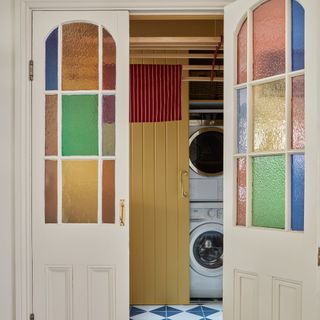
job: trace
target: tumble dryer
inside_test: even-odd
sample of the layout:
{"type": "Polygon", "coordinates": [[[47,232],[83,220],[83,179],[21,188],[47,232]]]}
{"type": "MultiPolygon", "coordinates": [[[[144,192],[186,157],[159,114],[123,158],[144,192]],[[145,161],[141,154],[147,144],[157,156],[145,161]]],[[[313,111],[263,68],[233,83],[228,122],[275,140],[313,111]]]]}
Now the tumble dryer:
{"type": "Polygon", "coordinates": [[[190,177],[190,201],[223,201],[223,120],[213,113],[205,114],[202,113],[198,114],[190,114],[189,129],[189,155],[190,177]]]}

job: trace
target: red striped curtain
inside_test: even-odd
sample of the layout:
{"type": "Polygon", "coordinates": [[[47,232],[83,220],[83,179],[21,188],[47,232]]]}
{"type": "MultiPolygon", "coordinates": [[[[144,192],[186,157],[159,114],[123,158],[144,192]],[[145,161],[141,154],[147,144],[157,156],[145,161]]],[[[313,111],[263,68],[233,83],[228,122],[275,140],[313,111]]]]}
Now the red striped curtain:
{"type": "Polygon", "coordinates": [[[130,122],[157,122],[181,120],[181,83],[182,65],[159,65],[137,64],[132,64],[130,67],[130,122]]]}

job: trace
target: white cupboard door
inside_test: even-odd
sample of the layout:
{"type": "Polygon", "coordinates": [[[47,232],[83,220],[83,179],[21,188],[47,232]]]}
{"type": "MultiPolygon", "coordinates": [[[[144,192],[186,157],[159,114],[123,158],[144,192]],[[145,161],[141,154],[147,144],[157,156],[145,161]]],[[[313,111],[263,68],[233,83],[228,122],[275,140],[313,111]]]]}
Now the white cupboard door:
{"type": "Polygon", "coordinates": [[[319,167],[317,163],[319,132],[318,119],[318,60],[319,37],[314,30],[318,28],[319,1],[313,0],[270,0],[266,1],[248,0],[237,0],[225,8],[225,133],[225,187],[224,192],[226,201],[224,207],[224,320],[319,320],[319,289],[317,285],[319,270],[317,263],[317,232],[319,200],[319,167]]]}
{"type": "Polygon", "coordinates": [[[127,320],[129,316],[129,197],[129,129],[129,37],[128,12],[86,11],[35,11],[33,15],[33,27],[32,52],[34,67],[34,78],[32,84],[32,235],[33,257],[33,308],[36,319],[57,320],[127,320]]]}

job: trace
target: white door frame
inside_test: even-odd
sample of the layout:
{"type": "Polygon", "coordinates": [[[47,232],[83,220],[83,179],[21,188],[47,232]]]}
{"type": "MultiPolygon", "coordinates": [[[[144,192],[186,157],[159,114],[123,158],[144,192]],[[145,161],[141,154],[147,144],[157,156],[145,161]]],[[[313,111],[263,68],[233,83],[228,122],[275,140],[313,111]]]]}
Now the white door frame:
{"type": "Polygon", "coordinates": [[[31,30],[32,24],[32,12],[38,10],[127,10],[131,12],[189,14],[206,14],[210,13],[219,14],[223,13],[223,7],[234,0],[177,1],[165,1],[160,3],[156,1],[124,1],[108,0],[97,2],[85,2],[77,0],[57,3],[53,0],[30,1],[26,0],[15,0],[15,40],[14,44],[15,52],[15,86],[14,93],[16,98],[15,103],[15,125],[14,129],[15,139],[15,175],[14,180],[15,186],[14,193],[15,211],[14,215],[15,223],[14,231],[15,247],[15,320],[24,320],[32,311],[32,246],[31,221],[32,217],[31,188],[31,100],[31,83],[29,79],[28,63],[32,56],[31,30]]]}

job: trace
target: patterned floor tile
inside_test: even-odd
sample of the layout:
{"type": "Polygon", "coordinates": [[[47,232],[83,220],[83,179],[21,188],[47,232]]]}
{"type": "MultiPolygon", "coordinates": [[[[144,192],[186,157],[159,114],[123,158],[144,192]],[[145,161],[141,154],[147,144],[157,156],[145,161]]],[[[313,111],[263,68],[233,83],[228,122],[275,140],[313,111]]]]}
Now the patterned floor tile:
{"type": "Polygon", "coordinates": [[[215,303],[206,304],[174,305],[160,306],[162,305],[135,305],[130,307],[130,320],[222,320],[222,303],[218,302],[213,302],[215,303]]]}

